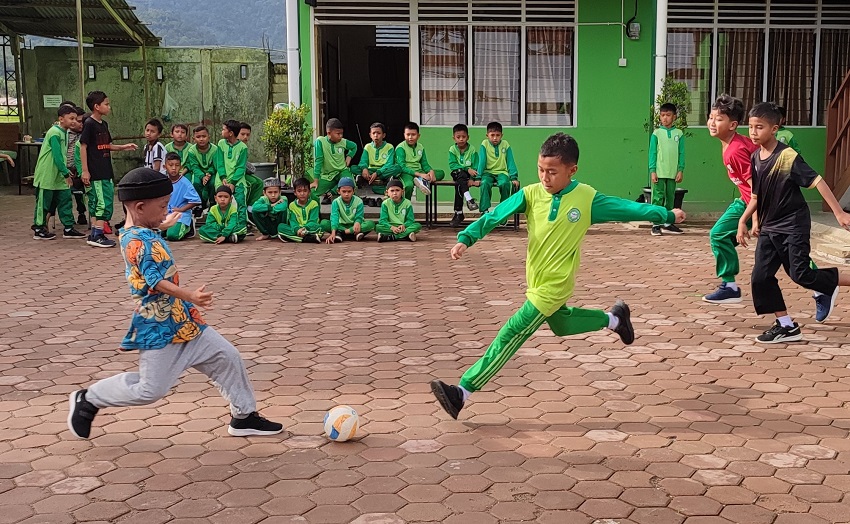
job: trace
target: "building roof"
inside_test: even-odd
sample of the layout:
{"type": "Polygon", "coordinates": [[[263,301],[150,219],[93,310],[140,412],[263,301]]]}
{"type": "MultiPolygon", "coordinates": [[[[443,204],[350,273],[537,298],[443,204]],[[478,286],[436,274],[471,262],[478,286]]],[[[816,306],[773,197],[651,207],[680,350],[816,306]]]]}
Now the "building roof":
{"type": "MultiPolygon", "coordinates": [[[[0,33],[10,32],[22,35],[73,39],[77,38],[76,0],[0,0],[0,33]]],[[[82,0],[83,35],[86,41],[95,45],[102,44],[137,46],[141,45],[154,46],[158,45],[160,39],[149,30],[136,16],[133,8],[124,0],[82,0]]]]}

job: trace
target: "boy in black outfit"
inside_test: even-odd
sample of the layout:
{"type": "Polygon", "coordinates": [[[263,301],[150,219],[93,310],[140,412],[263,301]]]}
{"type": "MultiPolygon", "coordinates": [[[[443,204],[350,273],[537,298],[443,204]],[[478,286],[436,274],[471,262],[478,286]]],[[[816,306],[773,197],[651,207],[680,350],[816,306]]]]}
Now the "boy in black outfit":
{"type": "Polygon", "coordinates": [[[850,273],[839,273],[837,268],[813,269],[809,264],[811,220],[809,209],[800,188],[816,188],[835,215],[840,225],[850,230],[850,214],[844,211],[823,179],[791,147],[777,141],[776,136],[781,120],[781,113],[774,103],[759,103],[749,112],[749,131],[752,142],[760,147],[751,157],[753,179],[752,198],[739,222],[737,241],[745,246],[751,234],[758,238],[751,281],[754,306],[758,314],[775,313],[776,323],[756,339],[763,343],[783,343],[802,339],[801,330],[789,315],[775,274],[781,265],[795,283],[815,291],[816,320],[823,323],[834,309],[839,286],[850,285],[850,273]],[[753,232],[748,232],[747,222],[752,217],[753,232]]]}

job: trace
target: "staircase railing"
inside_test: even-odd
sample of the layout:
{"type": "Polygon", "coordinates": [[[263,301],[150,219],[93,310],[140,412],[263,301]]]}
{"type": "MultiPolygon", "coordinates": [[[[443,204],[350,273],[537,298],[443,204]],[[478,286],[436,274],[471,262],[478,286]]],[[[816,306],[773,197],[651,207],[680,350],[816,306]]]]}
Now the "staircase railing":
{"type": "MultiPolygon", "coordinates": [[[[826,157],[824,178],[836,197],[846,209],[850,203],[850,71],[848,71],[834,97],[829,104],[827,110],[827,120],[826,157]]],[[[829,210],[824,204],[824,211],[829,210]]]]}

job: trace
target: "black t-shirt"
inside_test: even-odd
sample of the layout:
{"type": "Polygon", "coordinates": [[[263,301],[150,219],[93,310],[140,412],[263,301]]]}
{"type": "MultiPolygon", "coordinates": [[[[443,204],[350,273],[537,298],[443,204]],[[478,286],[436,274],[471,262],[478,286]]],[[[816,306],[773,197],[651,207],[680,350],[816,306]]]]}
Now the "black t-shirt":
{"type": "Polygon", "coordinates": [[[755,151],[751,157],[753,179],[752,193],[757,196],[757,210],[758,220],[761,230],[776,233],[809,233],[811,228],[811,220],[809,208],[800,188],[813,188],[822,178],[808,165],[798,153],[784,143],[778,143],[770,156],[764,160],[759,157],[761,149],[755,151]]]}
{"type": "Polygon", "coordinates": [[[79,139],[79,143],[87,145],[87,153],[88,169],[91,176],[91,180],[110,180],[114,179],[114,174],[111,159],[110,147],[112,140],[106,121],[98,121],[91,117],[85,120],[82,132],[79,139]]]}

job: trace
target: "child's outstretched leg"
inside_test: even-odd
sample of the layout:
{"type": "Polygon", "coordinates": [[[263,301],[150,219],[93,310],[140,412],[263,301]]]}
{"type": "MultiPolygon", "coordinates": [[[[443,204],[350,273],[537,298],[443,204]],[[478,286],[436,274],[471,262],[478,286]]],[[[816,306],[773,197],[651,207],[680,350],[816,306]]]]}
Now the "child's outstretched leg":
{"type": "Polygon", "coordinates": [[[609,313],[599,310],[589,310],[564,306],[549,317],[544,316],[531,302],[527,301],[503,326],[483,356],[464,373],[458,386],[449,385],[437,380],[431,382],[431,389],[443,409],[451,416],[456,419],[466,400],[474,392],[484,387],[510,359],[528,338],[545,322],[549,323],[556,335],[564,336],[600,330],[607,327],[619,334],[624,343],[631,344],[635,338],[630,318],[630,310],[624,302],[618,301],[609,313]]]}

